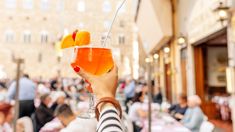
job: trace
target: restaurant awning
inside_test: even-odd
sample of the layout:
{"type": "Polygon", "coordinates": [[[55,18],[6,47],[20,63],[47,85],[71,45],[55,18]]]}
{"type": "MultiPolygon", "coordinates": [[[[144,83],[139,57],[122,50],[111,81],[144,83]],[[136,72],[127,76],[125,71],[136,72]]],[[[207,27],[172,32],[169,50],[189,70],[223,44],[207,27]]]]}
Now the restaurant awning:
{"type": "Polygon", "coordinates": [[[136,21],[139,33],[141,39],[146,53],[148,54],[160,48],[166,43],[168,42],[172,35],[172,16],[171,5],[170,0],[142,0],[140,4],[137,19],[136,21]]]}

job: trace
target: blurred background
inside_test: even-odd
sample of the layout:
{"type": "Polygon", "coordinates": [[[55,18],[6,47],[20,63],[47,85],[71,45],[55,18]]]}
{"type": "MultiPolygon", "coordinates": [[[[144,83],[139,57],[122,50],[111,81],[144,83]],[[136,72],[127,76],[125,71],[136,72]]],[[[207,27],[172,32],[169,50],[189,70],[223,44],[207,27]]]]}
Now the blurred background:
{"type": "MultiPolygon", "coordinates": [[[[112,50],[113,57],[119,69],[120,84],[131,78],[140,83],[146,85],[147,81],[151,82],[151,87],[147,90],[154,96],[161,92],[162,100],[171,104],[176,103],[180,93],[188,97],[197,94],[202,100],[201,109],[212,124],[213,122],[216,131],[231,132],[234,125],[235,115],[231,114],[235,111],[235,4],[235,0],[127,0],[121,9],[111,31],[111,38],[108,45],[112,50]]],[[[60,49],[60,42],[61,38],[77,29],[87,30],[91,33],[92,43],[100,44],[102,38],[106,35],[117,7],[121,4],[122,0],[0,0],[0,46],[0,81],[6,95],[11,83],[16,77],[16,71],[17,67],[16,60],[22,59],[20,73],[27,73],[30,77],[37,85],[42,83],[50,89],[53,81],[59,82],[54,89],[60,89],[60,84],[64,87],[71,86],[76,86],[81,80],[70,66],[71,56],[71,49],[64,50],[60,49]]],[[[128,96],[121,92],[120,98],[125,101],[128,96]]]]}

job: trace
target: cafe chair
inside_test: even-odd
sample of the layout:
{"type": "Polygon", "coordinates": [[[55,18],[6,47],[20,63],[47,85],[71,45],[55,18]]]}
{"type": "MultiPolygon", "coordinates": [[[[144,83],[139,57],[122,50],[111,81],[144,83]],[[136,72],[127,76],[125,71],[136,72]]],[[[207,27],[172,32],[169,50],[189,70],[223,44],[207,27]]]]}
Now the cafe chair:
{"type": "Polygon", "coordinates": [[[212,123],[208,121],[204,121],[201,125],[200,127],[200,131],[198,132],[213,132],[213,131],[215,128],[214,124],[212,124],[212,123]]]}

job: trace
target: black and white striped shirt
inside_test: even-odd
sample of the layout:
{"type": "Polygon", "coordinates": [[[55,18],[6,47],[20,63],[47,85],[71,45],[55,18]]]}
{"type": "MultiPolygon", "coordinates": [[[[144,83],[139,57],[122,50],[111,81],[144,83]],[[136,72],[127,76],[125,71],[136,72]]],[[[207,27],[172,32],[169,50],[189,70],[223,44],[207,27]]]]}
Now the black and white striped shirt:
{"type": "Polygon", "coordinates": [[[121,120],[115,107],[109,107],[105,108],[101,111],[98,124],[97,123],[97,128],[96,132],[123,132],[123,129],[121,124],[121,120]]]}

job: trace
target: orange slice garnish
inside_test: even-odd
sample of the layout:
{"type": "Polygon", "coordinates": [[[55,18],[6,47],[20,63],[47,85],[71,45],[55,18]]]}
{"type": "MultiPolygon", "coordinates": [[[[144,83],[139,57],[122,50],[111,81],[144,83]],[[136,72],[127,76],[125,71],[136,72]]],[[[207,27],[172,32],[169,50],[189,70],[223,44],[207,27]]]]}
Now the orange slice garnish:
{"type": "Polygon", "coordinates": [[[61,49],[69,48],[75,46],[75,41],[73,39],[71,34],[70,34],[66,36],[62,39],[61,44],[61,49]]]}
{"type": "Polygon", "coordinates": [[[79,31],[76,35],[75,41],[75,45],[78,46],[86,45],[90,44],[90,33],[86,31],[79,31]]]}

